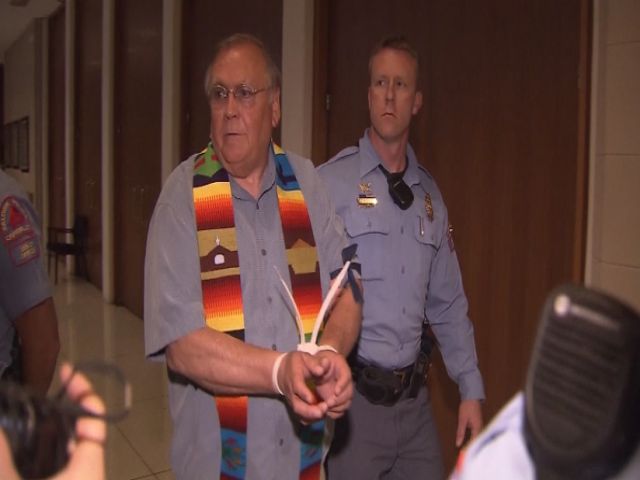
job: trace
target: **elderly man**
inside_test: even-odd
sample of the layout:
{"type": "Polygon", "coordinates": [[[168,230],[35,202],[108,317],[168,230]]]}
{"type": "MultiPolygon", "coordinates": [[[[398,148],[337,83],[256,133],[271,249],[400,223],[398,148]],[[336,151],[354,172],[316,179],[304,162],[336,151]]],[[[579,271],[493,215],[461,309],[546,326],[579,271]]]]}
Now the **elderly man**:
{"type": "Polygon", "coordinates": [[[437,434],[431,412],[429,394],[423,383],[427,360],[425,326],[428,320],[436,336],[449,374],[458,384],[461,396],[458,419],[457,444],[461,444],[468,428],[475,437],[482,427],[480,400],[484,398],[483,383],[477,364],[472,325],[467,316],[467,304],[443,198],[433,178],[419,163],[408,141],[411,119],[421,108],[423,97],[418,88],[418,55],[403,38],[389,37],[375,47],[369,59],[370,82],[368,96],[371,126],[355,146],[347,148],[320,168],[351,240],[357,242],[363,265],[362,277],[365,299],[361,334],[352,364],[357,389],[350,412],[337,422],[335,439],[328,460],[329,479],[443,479],[443,468],[437,434]]]}
{"type": "Polygon", "coordinates": [[[342,266],[346,239],[343,228],[310,161],[282,151],[270,138],[280,118],[279,71],[261,42],[250,35],[234,35],[219,43],[206,74],[205,87],[211,114],[210,145],[174,170],[160,194],[150,226],[145,267],[145,340],[147,357],[167,360],[170,408],[174,426],[171,461],[178,479],[233,478],[262,479],[318,478],[322,454],[323,418],[339,418],[349,406],[352,395],[351,373],[345,359],[358,336],[361,310],[353,295],[359,295],[356,276],[349,274],[351,287],[343,289],[331,307],[317,348],[299,350],[301,329],[310,334],[331,275],[342,266]]]}

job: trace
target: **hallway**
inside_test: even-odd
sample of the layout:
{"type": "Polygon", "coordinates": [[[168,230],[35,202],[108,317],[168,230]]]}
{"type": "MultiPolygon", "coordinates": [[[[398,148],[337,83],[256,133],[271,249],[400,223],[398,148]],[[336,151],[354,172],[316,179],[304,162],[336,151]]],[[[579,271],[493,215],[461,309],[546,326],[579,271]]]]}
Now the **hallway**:
{"type": "MultiPolygon", "coordinates": [[[[170,470],[169,455],[171,428],[168,406],[166,376],[163,363],[151,363],[144,358],[143,321],[125,309],[114,305],[105,304],[99,290],[92,285],[77,278],[66,278],[62,275],[54,289],[54,298],[58,317],[61,347],[59,361],[68,360],[73,363],[85,361],[111,361],[120,368],[132,386],[133,396],[132,410],[124,420],[109,426],[106,453],[106,480],[171,480],[175,478],[170,470]]],[[[57,391],[57,380],[49,392],[57,391]]]]}

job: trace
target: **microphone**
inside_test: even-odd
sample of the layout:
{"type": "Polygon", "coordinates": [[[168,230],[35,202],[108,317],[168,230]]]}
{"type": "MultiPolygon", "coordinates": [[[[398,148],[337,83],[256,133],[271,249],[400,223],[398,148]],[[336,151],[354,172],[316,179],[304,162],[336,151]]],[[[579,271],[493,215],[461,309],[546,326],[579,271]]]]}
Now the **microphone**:
{"type": "Polygon", "coordinates": [[[535,465],[538,479],[571,479],[600,480],[614,475],[624,467],[638,446],[640,438],[640,315],[630,307],[606,294],[576,285],[565,285],[553,290],[545,303],[527,374],[525,393],[525,411],[524,434],[529,452],[535,465]]]}

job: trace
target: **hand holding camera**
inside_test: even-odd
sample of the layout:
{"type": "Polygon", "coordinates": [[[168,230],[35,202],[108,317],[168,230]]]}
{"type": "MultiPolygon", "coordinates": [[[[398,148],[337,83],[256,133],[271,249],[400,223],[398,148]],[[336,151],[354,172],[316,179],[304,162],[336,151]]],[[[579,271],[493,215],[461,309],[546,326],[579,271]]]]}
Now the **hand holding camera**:
{"type": "Polygon", "coordinates": [[[75,370],[68,364],[63,364],[60,373],[63,386],[62,394],[52,398],[45,398],[31,394],[16,384],[4,383],[0,389],[0,478],[12,480],[23,478],[40,478],[53,475],[56,480],[104,480],[104,443],[106,438],[105,407],[85,376],[75,370]]]}

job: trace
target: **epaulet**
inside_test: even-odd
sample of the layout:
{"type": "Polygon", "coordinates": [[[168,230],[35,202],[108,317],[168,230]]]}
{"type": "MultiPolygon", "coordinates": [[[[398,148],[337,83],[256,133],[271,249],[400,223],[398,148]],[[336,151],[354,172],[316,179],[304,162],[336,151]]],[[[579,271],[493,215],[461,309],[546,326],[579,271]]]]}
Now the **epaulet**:
{"type": "Polygon", "coordinates": [[[343,159],[358,153],[360,148],[356,145],[353,146],[350,146],[345,148],[327,162],[327,164],[329,164],[343,159]]]}
{"type": "Polygon", "coordinates": [[[431,174],[425,167],[418,163],[418,169],[426,175],[430,180],[435,181],[432,175],[431,174]]]}

